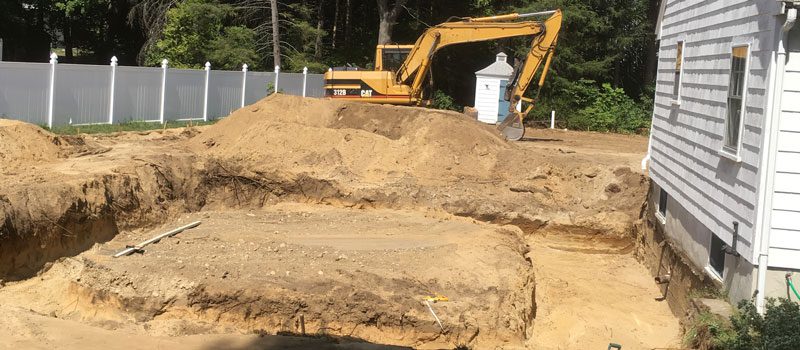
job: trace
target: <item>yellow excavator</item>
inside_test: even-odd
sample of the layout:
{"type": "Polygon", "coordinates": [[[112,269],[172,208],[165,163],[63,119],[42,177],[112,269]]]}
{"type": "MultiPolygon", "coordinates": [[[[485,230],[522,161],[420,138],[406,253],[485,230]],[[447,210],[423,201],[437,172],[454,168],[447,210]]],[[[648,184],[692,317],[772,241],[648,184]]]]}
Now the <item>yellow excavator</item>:
{"type": "Polygon", "coordinates": [[[379,45],[376,50],[375,70],[361,70],[355,67],[332,68],[325,75],[325,95],[330,98],[377,103],[426,106],[429,102],[424,94],[433,57],[438,50],[450,45],[532,35],[533,39],[528,55],[516,65],[505,92],[505,100],[509,101],[509,115],[497,126],[508,140],[520,140],[524,135],[523,119],[532,109],[534,100],[523,96],[537,72],[541,69],[539,88],[543,85],[552,59],[562,22],[562,14],[560,10],[542,12],[521,14],[517,13],[477,18],[461,18],[456,21],[449,21],[427,29],[414,45],[379,45]],[[549,16],[545,21],[519,20],[538,16],[549,16]],[[520,101],[528,104],[522,113],[516,109],[520,101]]]}

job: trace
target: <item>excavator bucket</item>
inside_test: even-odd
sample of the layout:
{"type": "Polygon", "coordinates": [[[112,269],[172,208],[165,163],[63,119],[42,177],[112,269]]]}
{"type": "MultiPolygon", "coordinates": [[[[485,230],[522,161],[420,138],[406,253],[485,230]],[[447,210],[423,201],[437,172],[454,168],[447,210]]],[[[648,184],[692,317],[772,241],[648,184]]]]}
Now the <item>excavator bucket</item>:
{"type": "Polygon", "coordinates": [[[501,133],[507,140],[514,141],[519,141],[524,137],[525,131],[524,125],[522,121],[522,114],[518,112],[512,112],[507,115],[503,122],[498,125],[498,128],[501,133]]]}

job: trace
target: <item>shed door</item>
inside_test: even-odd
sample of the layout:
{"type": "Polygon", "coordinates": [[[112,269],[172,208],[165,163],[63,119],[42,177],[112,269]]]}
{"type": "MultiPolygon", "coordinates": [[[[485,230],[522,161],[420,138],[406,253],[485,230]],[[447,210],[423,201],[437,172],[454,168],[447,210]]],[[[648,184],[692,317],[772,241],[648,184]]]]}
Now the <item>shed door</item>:
{"type": "Polygon", "coordinates": [[[505,100],[504,97],[507,85],[508,85],[508,80],[500,80],[499,96],[498,97],[499,101],[498,114],[498,123],[502,122],[508,114],[510,102],[505,100]]]}

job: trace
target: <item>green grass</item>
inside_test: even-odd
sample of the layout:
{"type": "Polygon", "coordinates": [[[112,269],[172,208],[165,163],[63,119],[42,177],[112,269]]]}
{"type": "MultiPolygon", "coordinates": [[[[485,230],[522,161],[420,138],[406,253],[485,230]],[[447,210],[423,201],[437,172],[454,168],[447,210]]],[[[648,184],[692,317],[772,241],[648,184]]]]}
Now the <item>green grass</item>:
{"type": "Polygon", "coordinates": [[[56,134],[66,135],[87,134],[97,134],[112,133],[126,131],[144,131],[173,128],[192,126],[212,125],[218,120],[213,120],[208,122],[198,121],[170,121],[163,124],[156,122],[130,122],[112,125],[106,124],[71,126],[56,126],[51,129],[44,126],[42,127],[56,134]]]}
{"type": "Polygon", "coordinates": [[[727,300],[729,295],[723,290],[718,288],[708,287],[702,287],[704,288],[690,290],[687,296],[691,299],[701,298],[714,299],[727,300]]]}
{"type": "Polygon", "coordinates": [[[694,317],[688,325],[683,339],[684,345],[694,348],[703,347],[713,349],[722,349],[728,343],[737,336],[729,322],[719,316],[706,311],[702,311],[694,317]]]}

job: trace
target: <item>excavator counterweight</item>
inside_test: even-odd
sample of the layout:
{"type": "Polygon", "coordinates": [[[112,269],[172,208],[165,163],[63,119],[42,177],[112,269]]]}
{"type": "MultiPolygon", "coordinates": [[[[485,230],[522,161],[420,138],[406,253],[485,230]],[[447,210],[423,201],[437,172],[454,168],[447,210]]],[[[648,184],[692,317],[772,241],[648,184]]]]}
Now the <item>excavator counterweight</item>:
{"type": "Polygon", "coordinates": [[[482,18],[465,18],[458,21],[446,22],[430,28],[421,35],[414,45],[378,45],[376,52],[376,70],[359,70],[348,67],[332,69],[325,74],[325,94],[328,98],[403,105],[428,105],[427,96],[423,96],[429,77],[432,60],[438,50],[451,45],[523,36],[533,36],[531,47],[524,59],[517,65],[506,89],[505,99],[510,101],[509,114],[498,127],[508,140],[520,140],[524,135],[523,118],[531,110],[534,100],[523,96],[537,72],[541,71],[539,87],[543,85],[548,71],[561,26],[562,14],[560,10],[525,14],[516,13],[482,18]],[[544,21],[515,21],[535,16],[550,16],[544,21]],[[520,101],[528,104],[523,112],[517,112],[516,107],[520,101]],[[398,65],[403,54],[406,58],[398,65]]]}

